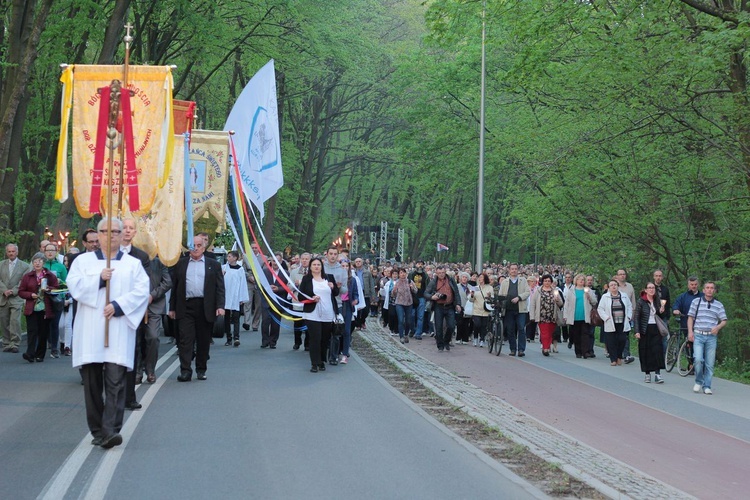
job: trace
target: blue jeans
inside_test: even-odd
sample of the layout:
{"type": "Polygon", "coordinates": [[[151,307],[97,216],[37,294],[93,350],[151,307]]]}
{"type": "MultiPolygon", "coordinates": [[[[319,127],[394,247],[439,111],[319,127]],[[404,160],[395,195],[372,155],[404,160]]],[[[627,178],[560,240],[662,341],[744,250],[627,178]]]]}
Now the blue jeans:
{"type": "Polygon", "coordinates": [[[508,338],[510,351],[515,352],[525,352],[526,342],[525,327],[526,323],[527,313],[522,313],[515,311],[510,311],[505,314],[504,321],[505,333],[508,338]]]}
{"type": "Polygon", "coordinates": [[[349,301],[343,301],[343,310],[344,324],[343,339],[342,354],[348,357],[351,343],[351,338],[352,320],[354,312],[354,308],[349,301]]]}
{"type": "Polygon", "coordinates": [[[412,321],[412,325],[416,324],[414,336],[418,338],[421,337],[423,330],[423,322],[425,314],[425,308],[426,302],[424,297],[418,298],[418,302],[412,310],[412,314],[416,314],[416,320],[412,321]]]}
{"type": "Polygon", "coordinates": [[[711,385],[716,354],[717,342],[717,335],[704,335],[695,333],[693,346],[695,377],[695,383],[704,388],[711,388],[711,385]]]}
{"type": "Polygon", "coordinates": [[[412,305],[396,305],[396,311],[398,319],[398,329],[399,337],[403,338],[405,334],[409,335],[408,334],[412,326],[412,305]]]}

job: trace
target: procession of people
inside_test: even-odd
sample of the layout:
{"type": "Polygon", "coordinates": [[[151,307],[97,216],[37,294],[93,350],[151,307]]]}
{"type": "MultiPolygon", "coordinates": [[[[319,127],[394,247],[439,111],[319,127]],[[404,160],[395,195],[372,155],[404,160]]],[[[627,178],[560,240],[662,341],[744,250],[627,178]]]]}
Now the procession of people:
{"type": "Polygon", "coordinates": [[[580,359],[596,359],[594,347],[597,335],[612,368],[635,361],[629,350],[631,333],[637,342],[640,365],[646,383],[664,383],[665,342],[657,321],[677,317],[682,331],[695,346],[695,391],[713,395],[712,378],[716,355],[716,337],[728,320],[723,305],[715,298],[716,284],[708,281],[700,293],[698,278],[690,277],[687,290],[672,303],[660,269],[654,272],[654,279],[638,288],[628,283],[626,270],[619,269],[598,288],[595,277],[552,265],[486,264],[479,274],[467,263],[384,262],[378,266],[363,255],[351,261],[348,250],[336,246],[294,255],[263,255],[255,242],[248,256],[237,250],[229,251],[224,265],[216,259],[207,233],[196,234],[191,247],[171,269],[132,244],[137,228],[135,219],[104,219],[81,235],[83,250],[59,254],[56,245],[44,240],[29,264],[19,258],[16,244],[5,245],[6,259],[0,262],[0,322],[4,353],[18,354],[25,363],[37,364],[64,353],[80,371],[92,444],[107,448],[122,444],[120,432],[125,410],[139,410],[135,387],[144,382],[154,384],[160,337],[169,335],[177,346],[181,367],[177,382],[206,381],[216,319],[224,316],[221,336],[226,336],[225,347],[253,346],[247,338],[260,329],[256,347],[275,349],[282,333],[295,336],[292,349],[305,351],[310,373],[318,373],[331,366],[348,364],[353,331],[380,327],[384,335],[392,334],[407,348],[410,339],[423,342],[434,339],[436,349],[448,353],[457,346],[483,347],[488,331],[488,306],[494,300],[505,300],[505,328],[510,357],[524,357],[529,345],[539,341],[543,356],[559,355],[558,344],[567,346],[580,359]],[[22,346],[22,315],[26,324],[26,346],[22,346]],[[284,311],[296,311],[292,319],[284,311]],[[53,335],[53,325],[62,335],[53,335]]]}

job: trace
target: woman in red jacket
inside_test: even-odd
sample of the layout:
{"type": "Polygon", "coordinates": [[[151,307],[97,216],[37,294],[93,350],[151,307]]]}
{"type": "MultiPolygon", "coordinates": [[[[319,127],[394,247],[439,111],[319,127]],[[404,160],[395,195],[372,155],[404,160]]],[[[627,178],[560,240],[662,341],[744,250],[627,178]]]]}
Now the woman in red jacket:
{"type": "Polygon", "coordinates": [[[44,268],[45,256],[40,252],[32,257],[32,270],[23,276],[19,285],[18,296],[26,300],[24,312],[27,320],[27,350],[23,354],[23,358],[30,363],[44,361],[50,328],[50,320],[55,317],[49,292],[58,286],[58,280],[54,273],[44,268]]]}

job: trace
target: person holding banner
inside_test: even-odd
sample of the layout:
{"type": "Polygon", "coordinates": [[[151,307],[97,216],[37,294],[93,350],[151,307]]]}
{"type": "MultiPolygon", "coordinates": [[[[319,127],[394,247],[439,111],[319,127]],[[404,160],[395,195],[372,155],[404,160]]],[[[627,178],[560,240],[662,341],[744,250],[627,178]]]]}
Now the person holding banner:
{"type": "MultiPolygon", "coordinates": [[[[244,330],[250,330],[252,324],[252,331],[258,331],[261,320],[261,294],[250,266],[249,260],[246,260],[247,269],[246,274],[248,293],[250,298],[248,302],[244,304],[243,321],[242,325],[244,330]]],[[[245,259],[258,259],[260,254],[260,247],[255,243],[251,243],[251,249],[254,256],[246,256],[245,259]]]]}
{"type": "Polygon", "coordinates": [[[219,262],[204,255],[206,248],[206,240],[201,236],[195,235],[192,248],[188,256],[183,258],[176,264],[173,275],[173,289],[170,295],[169,317],[178,320],[179,342],[180,374],[176,379],[182,383],[192,380],[192,372],[193,346],[197,343],[195,366],[198,380],[207,380],[206,373],[213,327],[216,317],[224,315],[225,295],[224,280],[219,262]]]}
{"type": "Polygon", "coordinates": [[[94,438],[92,443],[107,449],[122,443],[121,430],[125,406],[126,372],[133,369],[136,331],[143,320],[148,305],[149,289],[149,279],[139,260],[121,251],[120,247],[123,225],[119,219],[104,219],[97,225],[100,238],[109,240],[103,250],[81,254],[73,261],[67,280],[70,294],[78,303],[73,332],[72,365],[80,368],[83,383],[88,426],[94,438]],[[108,267],[105,254],[108,250],[110,262],[108,267]]]}
{"type": "Polygon", "coordinates": [[[311,372],[325,371],[325,363],[330,337],[338,310],[336,297],[339,293],[339,288],[333,275],[324,273],[323,261],[319,257],[315,257],[310,260],[309,272],[303,276],[299,287],[300,293],[298,299],[303,302],[303,317],[306,323],[310,349],[311,372]]]}
{"type": "MultiPolygon", "coordinates": [[[[310,252],[305,252],[300,255],[299,265],[291,270],[290,275],[290,280],[294,283],[294,287],[299,288],[302,279],[308,272],[311,256],[310,252]]],[[[298,350],[303,344],[302,336],[304,324],[304,319],[299,326],[295,327],[294,332],[295,338],[293,348],[294,350],[298,350]]],[[[306,333],[305,335],[304,340],[304,350],[309,352],[309,339],[306,333]]]]}
{"type": "MultiPolygon", "coordinates": [[[[262,339],[261,348],[266,348],[275,349],[280,335],[281,317],[279,313],[273,309],[278,303],[278,299],[286,299],[287,293],[284,287],[287,284],[285,276],[279,271],[279,266],[275,260],[269,256],[268,260],[272,268],[264,267],[264,273],[266,278],[274,295],[263,297],[262,306],[262,320],[261,329],[262,339]]],[[[277,260],[282,256],[277,255],[277,260]]]]}

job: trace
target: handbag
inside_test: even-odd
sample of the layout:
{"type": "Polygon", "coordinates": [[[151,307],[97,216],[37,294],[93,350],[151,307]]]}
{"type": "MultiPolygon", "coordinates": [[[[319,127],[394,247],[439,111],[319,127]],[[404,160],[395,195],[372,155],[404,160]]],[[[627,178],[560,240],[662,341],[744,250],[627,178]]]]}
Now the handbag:
{"type": "Polygon", "coordinates": [[[494,307],[487,302],[480,287],[480,294],[482,295],[483,299],[483,307],[486,312],[492,312],[494,311],[494,307]]]}
{"type": "Polygon", "coordinates": [[[666,323],[662,318],[657,315],[654,315],[655,319],[657,328],[659,332],[662,337],[667,337],[669,334],[669,329],[666,323]]]}
{"type": "Polygon", "coordinates": [[[65,291],[61,292],[51,292],[47,295],[49,295],[52,308],[53,312],[57,313],[62,312],[64,308],[65,298],[65,291]]]}
{"type": "Polygon", "coordinates": [[[471,301],[467,301],[467,302],[464,308],[464,316],[471,316],[473,315],[473,311],[474,303],[471,301]]]}
{"type": "Polygon", "coordinates": [[[604,322],[603,321],[598,313],[598,311],[596,308],[592,308],[590,318],[590,324],[594,326],[602,326],[604,322]]]}

